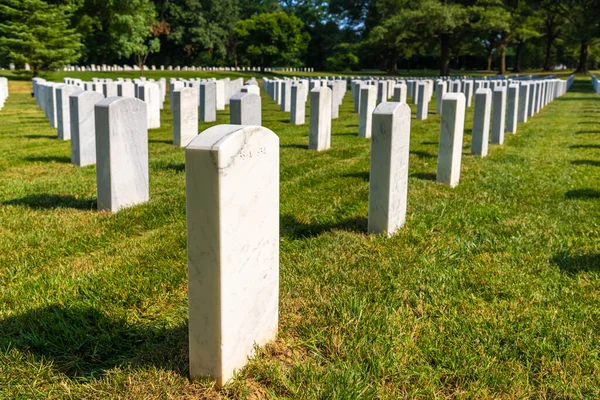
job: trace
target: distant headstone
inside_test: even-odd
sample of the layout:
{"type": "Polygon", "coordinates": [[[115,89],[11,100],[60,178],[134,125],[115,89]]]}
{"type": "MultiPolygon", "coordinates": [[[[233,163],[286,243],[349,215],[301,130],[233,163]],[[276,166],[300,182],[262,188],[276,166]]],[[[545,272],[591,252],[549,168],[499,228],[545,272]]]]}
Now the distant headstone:
{"type": "Polygon", "coordinates": [[[372,85],[363,85],[360,89],[361,93],[360,98],[359,119],[358,136],[364,138],[371,138],[372,132],[372,112],[376,109],[377,93],[377,88],[372,85]]]}
{"type": "Polygon", "coordinates": [[[526,123],[528,119],[529,97],[530,91],[530,87],[529,83],[525,82],[521,82],[519,90],[519,105],[518,118],[518,122],[526,123]]]}
{"type": "Polygon", "coordinates": [[[291,107],[290,122],[295,125],[301,125],[305,124],[305,92],[307,88],[304,84],[293,84],[291,90],[291,107]]]}
{"type": "Polygon", "coordinates": [[[507,99],[506,122],[506,131],[514,134],[517,133],[517,126],[519,106],[519,85],[515,83],[508,86],[507,93],[507,99]]]}
{"type": "MultiPolygon", "coordinates": [[[[215,82],[202,82],[200,85],[200,100],[199,104],[200,114],[200,120],[203,122],[212,122],[216,121],[216,86],[215,82]]],[[[226,103],[229,104],[229,97],[227,97],[226,103]]]]}
{"type": "Polygon", "coordinates": [[[420,82],[417,87],[419,102],[417,105],[417,109],[416,120],[426,120],[428,116],[428,107],[429,99],[427,95],[427,82],[420,82]]]}
{"type": "Polygon", "coordinates": [[[254,353],[256,345],[262,346],[276,337],[278,325],[279,281],[279,139],[271,130],[256,126],[220,125],[205,130],[189,144],[185,152],[186,178],[189,329],[189,357],[191,378],[210,377],[215,380],[218,387],[224,386],[247,362],[254,353]]]}
{"type": "Polygon", "coordinates": [[[371,152],[370,161],[368,232],[373,233],[379,233],[391,236],[405,224],[407,201],[409,153],[411,110],[407,103],[389,102],[384,102],[373,111],[371,152]]]}
{"type": "Polygon", "coordinates": [[[327,87],[322,87],[311,90],[310,97],[310,114],[309,143],[308,148],[314,150],[321,151],[329,149],[331,144],[331,113],[332,91],[327,87]]]}
{"type": "Polygon", "coordinates": [[[503,144],[504,142],[505,125],[506,117],[506,87],[502,86],[497,86],[493,93],[493,111],[491,139],[491,143],[498,144],[503,144]]]}
{"type": "Polygon", "coordinates": [[[71,140],[71,125],[69,96],[74,93],[80,91],[80,87],[73,85],[58,85],[56,88],[56,110],[57,114],[58,136],[58,140],[71,140]]]}
{"type": "Polygon", "coordinates": [[[158,85],[152,82],[147,81],[142,84],[138,85],[139,95],[139,99],[145,102],[148,106],[147,114],[148,120],[148,129],[155,129],[160,128],[160,90],[158,85]]]}
{"type": "Polygon", "coordinates": [[[258,94],[240,92],[233,95],[230,100],[230,123],[233,125],[260,126],[262,125],[261,110],[261,98],[258,94]]]}
{"type": "Polygon", "coordinates": [[[173,144],[177,146],[184,147],[188,145],[199,133],[198,123],[199,103],[199,93],[197,88],[193,87],[177,88],[173,93],[173,102],[172,106],[173,122],[173,144]]]}
{"type": "Polygon", "coordinates": [[[447,82],[445,81],[438,81],[436,84],[436,91],[435,89],[436,97],[436,114],[441,114],[442,110],[443,98],[447,92],[447,82]]]}
{"type": "Polygon", "coordinates": [[[95,105],[104,99],[103,95],[94,91],[79,91],[69,95],[70,113],[71,141],[71,163],[78,166],[94,165],[96,161],[95,115],[95,105]]]}
{"type": "Polygon", "coordinates": [[[454,188],[459,183],[460,175],[462,151],[462,144],[464,132],[465,107],[466,103],[464,94],[460,93],[447,93],[443,99],[439,145],[437,173],[437,181],[454,188]]]}
{"type": "Polygon", "coordinates": [[[400,83],[395,85],[394,88],[394,102],[399,102],[406,103],[407,97],[407,88],[406,83],[402,82],[400,83]]]}
{"type": "Polygon", "coordinates": [[[474,115],[472,131],[472,137],[471,154],[478,155],[482,157],[486,157],[488,152],[488,147],[490,128],[490,123],[492,99],[492,93],[491,89],[480,88],[475,93],[474,115]]]}
{"type": "Polygon", "coordinates": [[[98,210],[115,212],[123,208],[146,202],[149,198],[147,104],[138,99],[115,97],[102,100],[95,105],[97,180],[98,202],[98,210]]]}

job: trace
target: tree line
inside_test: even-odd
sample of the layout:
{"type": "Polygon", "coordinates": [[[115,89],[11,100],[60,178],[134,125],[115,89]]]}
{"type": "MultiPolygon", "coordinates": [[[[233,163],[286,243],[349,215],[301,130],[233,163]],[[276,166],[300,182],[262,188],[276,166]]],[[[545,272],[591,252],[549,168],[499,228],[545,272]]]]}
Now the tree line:
{"type": "Polygon", "coordinates": [[[591,67],[596,67],[600,54],[600,0],[253,0],[0,0],[0,65],[29,63],[35,71],[60,67],[66,64],[206,65],[212,66],[313,67],[317,70],[341,71],[367,69],[379,69],[394,73],[399,69],[438,68],[441,75],[448,75],[451,69],[497,70],[501,74],[535,68],[550,70],[557,65],[576,67],[578,72],[586,72],[591,67]]]}

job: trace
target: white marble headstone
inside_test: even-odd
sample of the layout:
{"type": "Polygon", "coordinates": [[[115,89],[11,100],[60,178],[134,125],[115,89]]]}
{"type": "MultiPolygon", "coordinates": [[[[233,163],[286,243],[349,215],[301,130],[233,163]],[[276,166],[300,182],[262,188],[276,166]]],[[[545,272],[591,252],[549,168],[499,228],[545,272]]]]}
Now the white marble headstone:
{"type": "Polygon", "coordinates": [[[222,387],[245,365],[254,352],[255,345],[261,346],[276,338],[278,327],[279,276],[279,138],[273,132],[263,127],[231,125],[218,125],[203,132],[188,145],[185,152],[187,212],[189,332],[190,378],[209,376],[216,381],[217,386],[222,387]]]}

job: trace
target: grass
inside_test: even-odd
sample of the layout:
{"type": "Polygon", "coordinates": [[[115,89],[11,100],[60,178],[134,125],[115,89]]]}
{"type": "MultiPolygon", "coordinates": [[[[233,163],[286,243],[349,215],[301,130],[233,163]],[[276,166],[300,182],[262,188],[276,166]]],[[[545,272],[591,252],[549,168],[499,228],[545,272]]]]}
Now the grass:
{"type": "MultiPolygon", "coordinates": [[[[525,124],[501,146],[492,145],[487,159],[469,156],[472,109],[467,112],[461,182],[455,190],[435,183],[439,117],[430,113],[428,121],[412,120],[408,214],[406,226],[391,239],[366,234],[370,142],[357,137],[358,116],[354,115],[349,91],[333,128],[332,149],[322,153],[307,151],[307,126],[290,126],[288,117],[263,93],[263,123],[281,138],[281,280],[279,340],[260,351],[225,389],[217,392],[208,381],[188,382],[186,242],[183,150],[171,145],[171,117],[167,106],[162,115],[162,128],[149,133],[151,201],[112,215],[96,211],[95,166],[80,168],[70,165],[70,143],[60,142],[29,94],[30,82],[10,80],[11,95],[0,115],[0,398],[100,399],[229,398],[596,398],[600,397],[600,219],[600,102],[587,78],[576,81],[571,91],[525,124]]],[[[218,123],[228,123],[227,111],[218,113],[218,123]]]]}

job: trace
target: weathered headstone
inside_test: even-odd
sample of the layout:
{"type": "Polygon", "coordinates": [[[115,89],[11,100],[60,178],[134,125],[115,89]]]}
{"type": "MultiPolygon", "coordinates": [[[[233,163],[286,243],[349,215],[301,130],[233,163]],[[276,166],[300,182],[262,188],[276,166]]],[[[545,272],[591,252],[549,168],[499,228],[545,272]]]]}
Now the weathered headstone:
{"type": "Polygon", "coordinates": [[[462,151],[462,144],[464,132],[465,106],[466,101],[463,93],[447,93],[443,99],[439,145],[437,173],[437,181],[454,188],[459,183],[460,175],[462,151]]]}
{"type": "Polygon", "coordinates": [[[95,105],[97,182],[98,200],[98,210],[115,212],[126,207],[145,202],[149,199],[147,104],[138,99],[117,97],[102,100],[95,105]]]}
{"type": "Polygon", "coordinates": [[[488,147],[490,128],[490,123],[492,100],[492,93],[491,89],[482,89],[477,90],[475,93],[474,116],[473,120],[472,135],[471,154],[478,155],[482,157],[486,157],[488,152],[488,147]]]}
{"type": "Polygon", "coordinates": [[[210,376],[220,388],[233,377],[235,371],[241,369],[253,354],[256,345],[261,346],[276,338],[278,326],[279,278],[279,138],[265,127],[220,125],[205,130],[187,146],[185,153],[187,212],[188,281],[189,325],[189,354],[191,379],[210,376]]]}
{"type": "Polygon", "coordinates": [[[379,233],[391,236],[405,223],[407,204],[409,152],[411,112],[410,108],[406,103],[392,102],[386,102],[379,105],[373,113],[372,128],[372,137],[370,163],[368,229],[369,233],[379,233]]]}
{"type": "Polygon", "coordinates": [[[327,87],[321,87],[311,90],[310,97],[310,114],[309,137],[309,143],[308,148],[314,150],[321,151],[329,149],[331,144],[331,113],[332,91],[327,87]]]}
{"type": "Polygon", "coordinates": [[[235,125],[258,126],[262,126],[261,109],[261,98],[258,94],[240,92],[233,95],[230,99],[230,123],[235,125]]]}
{"type": "Polygon", "coordinates": [[[173,104],[171,105],[173,118],[173,144],[177,146],[184,147],[188,145],[199,133],[198,122],[199,104],[199,93],[197,88],[193,87],[186,87],[175,89],[173,93],[173,104]]]}
{"type": "Polygon", "coordinates": [[[71,163],[78,166],[94,165],[96,161],[95,114],[95,105],[104,99],[103,95],[94,91],[79,91],[69,95],[70,113],[71,143],[71,163]]]}

